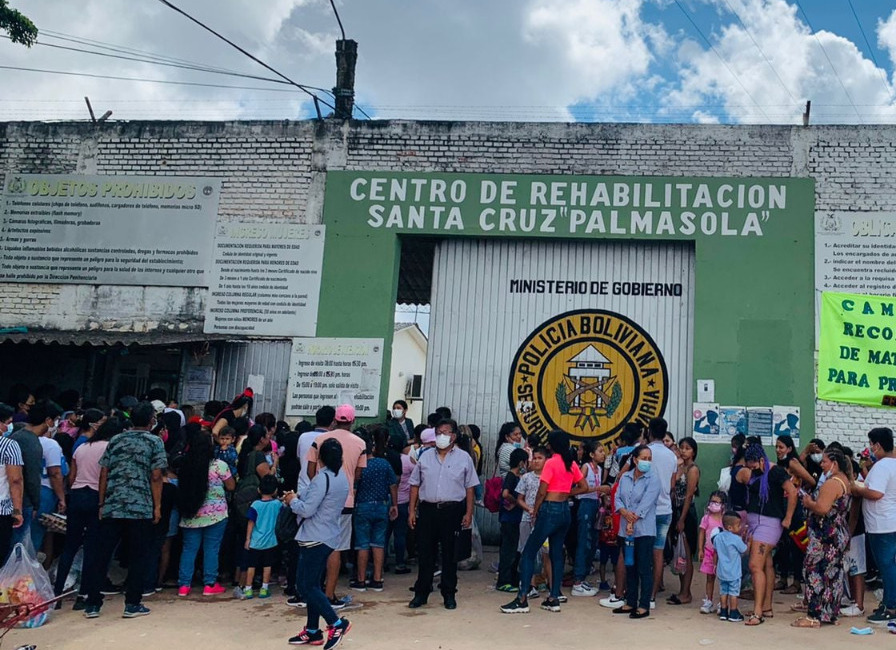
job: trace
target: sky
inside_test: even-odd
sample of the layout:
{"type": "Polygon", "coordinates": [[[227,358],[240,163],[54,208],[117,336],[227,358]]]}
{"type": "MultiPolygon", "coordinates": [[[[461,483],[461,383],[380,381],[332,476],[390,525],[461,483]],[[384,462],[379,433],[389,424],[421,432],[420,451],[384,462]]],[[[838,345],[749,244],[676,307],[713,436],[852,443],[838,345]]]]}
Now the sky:
{"type": "MultiPolygon", "coordinates": [[[[365,0],[335,0],[347,37],[359,42],[355,92],[362,119],[479,120],[758,124],[800,124],[806,101],[811,99],[811,123],[879,124],[896,122],[896,11],[892,0],[365,0]]],[[[306,119],[316,114],[310,96],[289,85],[152,63],[146,59],[274,78],[273,74],[157,0],[11,0],[10,5],[26,13],[42,31],[37,44],[29,49],[0,38],[0,121],[87,119],[86,95],[98,116],[112,109],[112,120],[171,119],[194,120],[267,119],[306,119]],[[47,71],[134,78],[153,82],[54,74],[47,71]],[[140,60],[128,60],[60,48],[88,50],[140,60]]],[[[329,104],[335,79],[335,42],[341,35],[329,0],[170,0],[178,7],[220,32],[293,81],[323,89],[311,91],[329,104]]]]}

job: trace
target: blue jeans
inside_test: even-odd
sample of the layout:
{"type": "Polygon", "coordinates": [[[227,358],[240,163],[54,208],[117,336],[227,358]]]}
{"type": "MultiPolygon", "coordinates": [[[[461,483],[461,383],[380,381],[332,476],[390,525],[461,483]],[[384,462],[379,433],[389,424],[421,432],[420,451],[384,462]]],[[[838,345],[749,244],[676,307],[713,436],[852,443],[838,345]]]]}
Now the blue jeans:
{"type": "Polygon", "coordinates": [[[649,610],[653,586],[653,580],[655,537],[650,536],[634,537],[634,564],[626,567],[626,603],[628,607],[649,610]]]}
{"type": "Polygon", "coordinates": [[[873,556],[881,576],[883,584],[883,597],[882,602],[888,610],[896,610],[896,558],[896,532],[888,533],[866,533],[873,556]]]}
{"type": "Polygon", "coordinates": [[[552,567],[552,580],[550,596],[558,599],[563,576],[563,547],[565,537],[571,522],[570,508],[567,502],[554,502],[544,501],[541,506],[536,519],[535,525],[525,545],[520,562],[520,584],[519,599],[525,602],[531,583],[537,556],[544,542],[549,541],[550,558],[552,567]]]}
{"type": "Polygon", "coordinates": [[[40,516],[43,514],[52,513],[56,511],[58,500],[52,488],[41,486],[41,501],[37,516],[32,523],[30,532],[32,541],[36,551],[40,551],[46,534],[46,530],[44,526],[40,521],[40,516]]]}
{"type": "MultiPolygon", "coordinates": [[[[99,505],[98,492],[88,487],[82,487],[71,491],[69,495],[66,514],[67,518],[67,526],[64,548],[57,569],[55,585],[55,594],[59,595],[63,592],[66,581],[76,554],[80,548],[84,546],[84,558],[82,564],[82,576],[86,567],[90,566],[94,561],[92,556],[98,552],[98,543],[100,527],[100,521],[98,517],[99,505]]],[[[87,594],[83,578],[81,592],[87,594]]]]}
{"type": "Polygon", "coordinates": [[[577,522],[578,520],[576,551],[574,569],[574,577],[576,582],[581,582],[587,577],[596,547],[597,533],[594,529],[594,523],[600,507],[599,499],[579,499],[577,522]]]}
{"type": "Polygon", "coordinates": [[[390,538],[394,535],[394,543],[395,565],[401,567],[405,566],[405,560],[407,545],[409,502],[402,504],[398,504],[398,516],[394,521],[390,521],[387,531],[386,546],[388,548],[390,538]]]}
{"type": "Polygon", "coordinates": [[[328,558],[334,549],[324,544],[309,547],[300,547],[297,574],[297,592],[305,596],[307,604],[307,616],[306,627],[310,630],[319,629],[319,620],[322,615],[328,625],[332,625],[339,619],[321,587],[321,582],[328,558]]]}
{"type": "Polygon", "coordinates": [[[32,507],[23,505],[22,511],[23,517],[23,525],[18,528],[14,528],[12,535],[11,548],[13,547],[18,543],[23,543],[27,536],[29,539],[31,535],[31,529],[34,515],[34,511],[32,507]]]}
{"type": "Polygon", "coordinates": [[[183,535],[183,548],[179,568],[179,577],[178,582],[180,586],[190,586],[193,578],[196,558],[201,545],[203,549],[203,585],[213,585],[217,582],[219,553],[227,523],[226,519],[212,525],[200,528],[181,528],[183,535]]]}

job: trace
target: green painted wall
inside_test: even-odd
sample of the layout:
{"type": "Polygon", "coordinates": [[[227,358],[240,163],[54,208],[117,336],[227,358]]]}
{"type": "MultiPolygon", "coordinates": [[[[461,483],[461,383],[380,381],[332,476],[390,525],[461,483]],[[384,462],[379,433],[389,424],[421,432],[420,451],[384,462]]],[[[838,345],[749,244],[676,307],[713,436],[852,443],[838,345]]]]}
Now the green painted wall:
{"type": "MultiPolygon", "coordinates": [[[[327,228],[317,336],[382,337],[386,343],[381,394],[381,413],[385,414],[401,237],[421,235],[452,237],[528,237],[575,239],[694,240],[696,253],[694,378],[714,378],[716,402],[748,406],[782,404],[800,406],[804,433],[814,433],[813,351],[814,339],[813,217],[814,213],[814,181],[810,179],[752,178],[615,177],[365,172],[332,171],[327,174],[323,220],[327,228]],[[536,210],[534,231],[500,231],[500,209],[536,210]],[[576,200],[569,184],[564,195],[551,195],[551,182],[580,183],[576,200]],[[766,196],[758,207],[736,205],[741,186],[746,198],[766,196]],[[494,186],[499,197],[504,182],[505,205],[487,195],[494,186]],[[592,210],[600,210],[603,222],[591,221],[592,210]],[[658,206],[645,207],[647,191],[658,206]],[[652,219],[649,231],[643,217],[650,210],[652,219]],[[721,232],[724,213],[730,232],[721,232]],[[579,196],[596,206],[580,206],[579,196]],[[547,232],[538,231],[552,215],[547,232]],[[641,206],[633,206],[635,193],[639,193],[641,206]],[[586,210],[586,222],[574,210],[586,210]]],[[[701,456],[710,468],[722,465],[714,456],[728,458],[727,446],[703,445],[701,456]]],[[[705,473],[700,487],[706,495],[718,477],[718,471],[705,473]]]]}

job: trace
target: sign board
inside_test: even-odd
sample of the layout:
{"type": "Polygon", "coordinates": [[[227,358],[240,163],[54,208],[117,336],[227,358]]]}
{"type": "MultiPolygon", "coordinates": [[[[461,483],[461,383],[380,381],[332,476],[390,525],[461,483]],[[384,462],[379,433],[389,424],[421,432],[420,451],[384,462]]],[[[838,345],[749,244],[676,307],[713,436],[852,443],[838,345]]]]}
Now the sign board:
{"type": "Polygon", "coordinates": [[[722,440],[720,434],[720,409],[718,403],[698,403],[693,403],[692,428],[692,434],[697,442],[728,442],[727,438],[722,440]]]}
{"type": "Polygon", "coordinates": [[[879,295],[896,295],[896,212],[818,212],[816,216],[815,261],[816,291],[833,291],[879,295]]]}
{"type": "Polygon", "coordinates": [[[893,298],[865,295],[826,292],[822,294],[817,393],[819,399],[875,406],[896,406],[896,351],[893,346],[896,318],[893,313],[896,302],[893,298]]]}
{"type": "Polygon", "coordinates": [[[174,176],[98,176],[10,174],[4,189],[0,230],[0,282],[177,286],[208,286],[206,271],[209,265],[221,184],[220,179],[174,176]]]}
{"type": "Polygon", "coordinates": [[[263,336],[315,336],[318,306],[323,258],[325,226],[319,225],[310,226],[284,223],[245,223],[236,222],[218,224],[211,275],[209,296],[204,328],[205,333],[221,333],[263,336]]]}
{"type": "Polygon", "coordinates": [[[795,444],[799,447],[800,439],[800,408],[797,406],[787,406],[775,405],[773,408],[773,414],[774,436],[784,435],[788,435],[792,437],[795,444]]]}
{"type": "Polygon", "coordinates": [[[354,406],[357,417],[378,417],[384,339],[314,338],[295,338],[293,342],[285,414],[293,416],[312,416],[322,406],[348,403],[354,406]]]}

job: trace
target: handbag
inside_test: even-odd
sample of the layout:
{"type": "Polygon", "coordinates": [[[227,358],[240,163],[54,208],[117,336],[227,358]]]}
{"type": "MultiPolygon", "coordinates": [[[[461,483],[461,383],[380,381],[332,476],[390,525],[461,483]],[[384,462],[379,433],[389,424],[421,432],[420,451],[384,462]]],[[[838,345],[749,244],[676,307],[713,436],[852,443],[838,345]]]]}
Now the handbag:
{"type": "Polygon", "coordinates": [[[286,543],[295,539],[299,527],[297,517],[288,506],[285,506],[279,511],[275,525],[275,533],[278,543],[286,543]]]}
{"type": "Polygon", "coordinates": [[[808,527],[806,522],[803,522],[801,526],[794,530],[789,530],[788,533],[795,546],[802,552],[806,552],[809,542],[808,527]]]}
{"type": "Polygon", "coordinates": [[[485,482],[484,506],[491,512],[495,513],[499,512],[502,504],[503,478],[500,476],[495,476],[485,482]]]}

